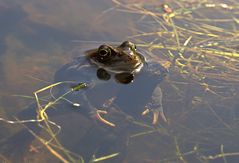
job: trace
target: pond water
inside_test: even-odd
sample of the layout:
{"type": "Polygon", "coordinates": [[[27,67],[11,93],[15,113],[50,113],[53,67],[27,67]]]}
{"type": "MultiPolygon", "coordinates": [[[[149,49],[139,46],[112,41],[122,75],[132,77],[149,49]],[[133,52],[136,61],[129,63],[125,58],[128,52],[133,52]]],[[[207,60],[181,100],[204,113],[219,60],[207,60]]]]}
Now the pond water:
{"type": "MultiPolygon", "coordinates": [[[[159,162],[190,162],[235,163],[239,162],[239,86],[239,55],[238,48],[239,39],[238,35],[239,23],[239,4],[236,0],[224,1],[202,1],[193,0],[176,2],[172,1],[116,0],[109,1],[105,0],[63,0],[40,1],[34,0],[0,0],[0,19],[1,23],[0,36],[0,77],[0,158],[1,162],[84,162],[130,162],[154,163],[159,162]],[[61,112],[57,106],[53,105],[54,111],[59,116],[48,115],[49,121],[41,127],[37,126],[37,122],[18,123],[22,120],[33,120],[37,118],[33,113],[38,108],[34,106],[36,100],[33,93],[54,83],[55,72],[67,63],[83,55],[86,50],[97,48],[104,43],[108,44],[119,45],[126,40],[132,41],[149,61],[153,61],[167,68],[169,73],[160,84],[162,90],[163,106],[168,122],[166,123],[161,120],[155,125],[151,125],[152,116],[148,116],[144,119],[136,119],[128,122],[128,111],[124,115],[120,111],[108,118],[117,119],[117,127],[112,127],[99,123],[78,113],[74,108],[67,108],[67,114],[61,112]],[[53,133],[57,133],[56,139],[53,133]],[[25,111],[26,117],[22,116],[25,111]]],[[[151,84],[150,79],[146,83],[141,84],[143,92],[139,95],[127,92],[121,106],[129,109],[130,101],[140,104],[148,98],[147,86],[151,84]]],[[[105,94],[111,97],[104,105],[109,105],[111,99],[117,98],[118,92],[114,90],[106,91],[104,87],[97,87],[92,98],[99,103],[105,94]]],[[[39,95],[41,105],[49,103],[50,90],[39,95]]],[[[123,90],[124,84],[117,89],[123,90]]],[[[137,78],[131,84],[137,83],[137,78]]],[[[129,111],[132,115],[135,111],[129,111]]]]}

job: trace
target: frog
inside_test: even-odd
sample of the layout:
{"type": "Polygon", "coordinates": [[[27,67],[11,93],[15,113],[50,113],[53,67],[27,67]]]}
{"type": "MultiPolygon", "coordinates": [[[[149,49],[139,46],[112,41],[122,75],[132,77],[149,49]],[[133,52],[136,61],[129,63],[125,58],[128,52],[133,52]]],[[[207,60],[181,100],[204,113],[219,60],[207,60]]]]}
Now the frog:
{"type": "MultiPolygon", "coordinates": [[[[96,48],[88,50],[82,55],[75,58],[70,62],[64,65],[56,71],[54,78],[54,83],[62,83],[51,89],[51,98],[55,99],[63,95],[70,90],[71,93],[69,93],[63,97],[54,109],[48,109],[46,114],[50,117],[72,111],[79,113],[88,119],[96,125],[91,132],[87,133],[80,141],[79,145],[76,144],[77,151],[84,156],[84,159],[89,160],[96,148],[99,148],[98,153],[104,153],[110,151],[110,148],[117,147],[119,151],[125,151],[126,141],[128,136],[126,128],[132,130],[130,123],[135,120],[146,121],[153,125],[157,125],[159,120],[167,125],[168,121],[164,113],[162,101],[163,95],[160,86],[161,83],[168,73],[168,69],[160,64],[150,61],[137,49],[135,44],[129,41],[123,41],[120,45],[104,44],[96,48]],[[144,116],[152,112],[151,116],[144,116]],[[109,147],[109,144],[116,144],[109,147]],[[89,144],[96,141],[97,143],[89,144]],[[87,152],[86,146],[89,148],[87,152]]],[[[19,132],[11,137],[4,143],[0,143],[2,150],[2,154],[10,155],[14,153],[11,149],[16,149],[19,157],[24,156],[18,151],[23,151],[34,138],[27,129],[19,132]],[[14,148],[21,137],[21,145],[18,145],[20,149],[14,148]]],[[[34,105],[20,112],[17,116],[19,120],[34,119],[37,115],[35,109],[37,105],[33,104],[34,105]]],[[[35,132],[36,135],[42,129],[34,123],[28,123],[27,128],[35,132]]]]}
{"type": "Polygon", "coordinates": [[[55,73],[55,82],[68,81],[72,81],[71,85],[67,84],[61,88],[61,94],[74,87],[73,83],[77,84],[83,82],[88,84],[88,88],[73,93],[69,95],[66,98],[74,102],[79,102],[79,112],[82,112],[86,116],[110,126],[114,127],[116,124],[105,119],[101,116],[107,114],[107,108],[101,109],[103,103],[112,97],[114,97],[113,103],[119,107],[123,112],[132,117],[136,117],[143,116],[151,112],[152,114],[152,123],[153,125],[157,124],[159,117],[164,123],[168,122],[163,110],[162,99],[162,92],[160,87],[160,83],[165,77],[168,71],[165,67],[158,63],[148,62],[144,55],[139,52],[138,51],[135,44],[129,41],[125,41],[118,45],[102,44],[97,48],[86,51],[84,56],[81,56],[77,58],[72,62],[65,65],[55,73]],[[95,98],[99,98],[99,95],[101,99],[99,104],[95,104],[92,102],[95,98]],[[95,72],[95,74],[91,74],[95,72]]]}

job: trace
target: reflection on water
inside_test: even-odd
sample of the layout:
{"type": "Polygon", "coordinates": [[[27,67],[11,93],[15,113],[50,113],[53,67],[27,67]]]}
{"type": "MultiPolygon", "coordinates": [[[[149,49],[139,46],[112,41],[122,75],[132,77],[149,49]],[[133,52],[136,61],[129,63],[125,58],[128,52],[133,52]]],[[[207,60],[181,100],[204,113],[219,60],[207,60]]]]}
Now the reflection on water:
{"type": "MultiPolygon", "coordinates": [[[[42,145],[41,141],[24,130],[22,125],[0,122],[0,159],[5,160],[32,162],[58,162],[59,157],[53,157],[51,147],[64,158],[71,161],[80,159],[79,155],[83,155],[85,160],[90,159],[95,152],[100,151],[96,157],[100,156],[121,153],[112,159],[116,162],[171,162],[238,162],[239,158],[238,129],[238,83],[239,69],[238,38],[237,34],[238,26],[238,1],[197,1],[177,2],[167,1],[173,12],[166,13],[162,8],[162,3],[157,1],[141,1],[137,0],[129,1],[100,1],[96,0],[84,1],[70,0],[64,1],[54,0],[50,1],[22,0],[17,1],[1,0],[0,5],[0,19],[1,23],[0,40],[0,89],[0,118],[11,120],[17,115],[19,119],[34,119],[35,111],[33,92],[53,83],[55,71],[75,57],[82,55],[83,50],[95,48],[105,42],[119,42],[129,39],[136,43],[150,59],[157,62],[166,63],[170,62],[169,75],[161,84],[163,95],[163,105],[169,122],[168,126],[162,123],[155,126],[143,122],[129,125],[124,113],[116,111],[111,118],[118,120],[120,125],[116,128],[100,127],[86,117],[75,112],[67,112],[54,108],[47,112],[51,121],[61,126],[61,131],[57,138],[65,148],[75,153],[70,153],[57,149],[54,145],[60,146],[55,139],[50,145],[42,145]],[[32,107],[31,112],[22,110],[32,107]],[[90,41],[100,41],[95,43],[90,41]],[[56,111],[58,115],[54,117],[56,111]]],[[[39,130],[35,123],[30,123],[28,127],[41,135],[45,140],[49,140],[51,136],[44,130],[39,130]]],[[[98,94],[92,99],[99,100],[105,90],[104,88],[98,88],[98,94]]],[[[58,131],[58,127],[50,123],[53,132],[58,131]]],[[[43,103],[49,93],[40,96],[43,103]]],[[[116,92],[112,91],[110,96],[114,96],[116,92]]],[[[126,99],[133,98],[125,95],[126,99]]],[[[146,83],[141,88],[145,88],[146,83]]]]}

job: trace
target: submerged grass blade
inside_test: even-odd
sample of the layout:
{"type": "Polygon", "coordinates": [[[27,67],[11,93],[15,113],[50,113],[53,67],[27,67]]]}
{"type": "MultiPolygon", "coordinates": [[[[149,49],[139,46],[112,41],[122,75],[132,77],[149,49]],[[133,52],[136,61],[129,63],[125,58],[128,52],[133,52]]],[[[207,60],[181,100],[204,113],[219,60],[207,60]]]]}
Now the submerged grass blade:
{"type": "Polygon", "coordinates": [[[99,158],[95,158],[95,156],[93,156],[92,160],[89,162],[92,163],[98,162],[110,159],[119,155],[121,153],[115,153],[105,156],[103,156],[99,158]]]}

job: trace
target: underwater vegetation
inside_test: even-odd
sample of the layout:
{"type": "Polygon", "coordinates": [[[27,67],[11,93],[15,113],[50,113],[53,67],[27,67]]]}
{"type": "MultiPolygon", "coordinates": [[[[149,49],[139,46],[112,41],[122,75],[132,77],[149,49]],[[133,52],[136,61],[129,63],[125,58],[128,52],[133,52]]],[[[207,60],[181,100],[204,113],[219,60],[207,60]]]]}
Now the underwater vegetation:
{"type": "MultiPolygon", "coordinates": [[[[112,6],[99,15],[99,19],[114,12],[136,17],[131,28],[132,34],[126,38],[136,43],[137,48],[141,49],[153,60],[167,67],[169,73],[161,84],[163,95],[163,105],[168,124],[159,123],[155,125],[142,121],[129,119],[129,123],[133,124],[135,128],[122,129],[126,124],[119,125],[121,130],[113,129],[109,125],[90,134],[104,133],[105,139],[110,139],[116,135],[109,135],[109,131],[117,134],[126,131],[125,137],[118,140],[116,147],[123,143],[126,152],[119,162],[140,162],[145,163],[160,162],[180,162],[184,163],[191,162],[212,162],[235,163],[239,161],[239,101],[239,38],[238,34],[239,24],[239,4],[236,0],[226,1],[199,1],[195,0],[189,1],[169,1],[163,3],[158,1],[149,3],[145,1],[124,1],[112,0],[112,6]]],[[[53,107],[56,111],[60,101],[66,101],[78,108],[79,104],[64,98],[69,94],[75,91],[81,92],[87,85],[83,82],[58,97],[54,97],[52,90],[68,81],[61,81],[46,86],[34,92],[34,97],[24,96],[20,97],[33,99],[36,103],[35,109],[38,114],[34,117],[24,120],[17,118],[12,121],[1,116],[0,120],[7,123],[21,125],[34,137],[36,142],[29,149],[37,154],[42,147],[56,158],[64,162],[104,162],[111,161],[120,156],[123,152],[119,150],[100,157],[92,154],[90,159],[85,159],[81,153],[76,153],[67,148],[58,136],[65,132],[60,124],[54,121],[48,113],[53,107]],[[28,127],[27,123],[34,123],[42,130],[40,135],[28,127]]],[[[8,163],[8,158],[0,153],[0,158],[8,163]]],[[[122,117],[121,122],[128,118],[122,113],[117,113],[122,117]]],[[[106,105],[110,105],[112,101],[108,100],[106,105]]],[[[91,124],[88,128],[97,128],[91,124]]]]}

